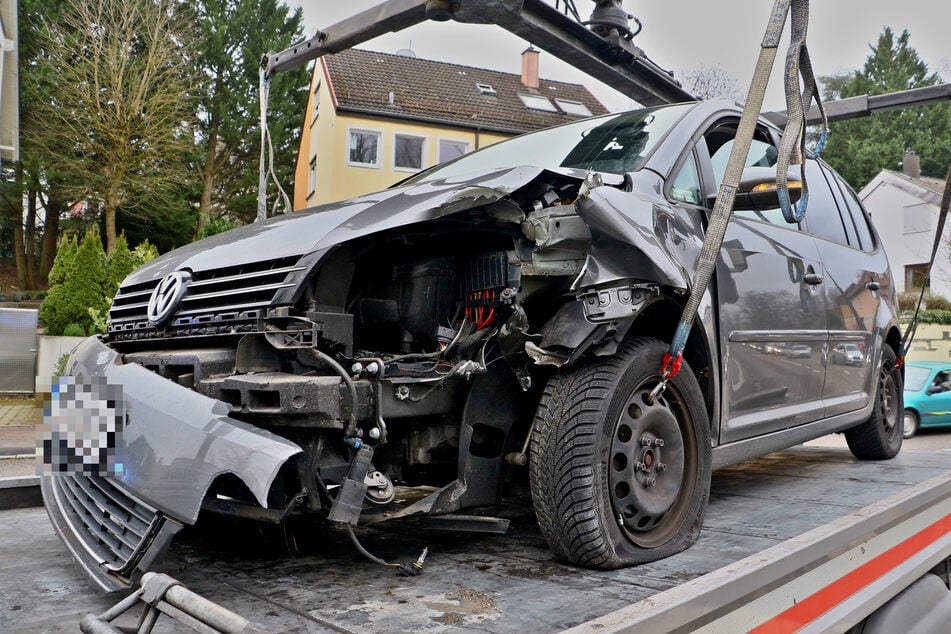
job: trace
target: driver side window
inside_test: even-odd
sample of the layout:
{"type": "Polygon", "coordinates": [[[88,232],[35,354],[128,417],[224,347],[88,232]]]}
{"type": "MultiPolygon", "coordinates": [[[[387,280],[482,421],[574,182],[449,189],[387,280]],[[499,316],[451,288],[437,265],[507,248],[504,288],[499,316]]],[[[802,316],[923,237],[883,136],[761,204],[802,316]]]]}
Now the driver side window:
{"type": "Polygon", "coordinates": [[[931,386],[928,391],[929,394],[947,391],[951,386],[951,372],[945,370],[937,374],[931,386]]]}
{"type": "MultiPolygon", "coordinates": [[[[736,129],[735,124],[725,124],[714,127],[704,135],[710,155],[710,161],[715,183],[718,191],[723,180],[729,158],[733,148],[736,129]]],[[[765,130],[758,129],[752,142],[744,166],[775,167],[778,159],[778,149],[769,141],[769,137],[765,130]]],[[[791,229],[797,229],[799,225],[787,223],[780,208],[762,211],[745,210],[732,212],[734,216],[778,225],[791,229]]]]}

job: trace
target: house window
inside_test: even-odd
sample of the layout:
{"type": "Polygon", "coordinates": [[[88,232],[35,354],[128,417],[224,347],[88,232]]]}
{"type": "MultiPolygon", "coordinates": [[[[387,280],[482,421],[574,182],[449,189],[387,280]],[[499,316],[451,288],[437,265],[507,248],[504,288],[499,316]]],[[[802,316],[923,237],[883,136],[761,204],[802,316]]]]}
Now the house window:
{"type": "Polygon", "coordinates": [[[547,97],[537,95],[525,94],[519,93],[519,97],[525,106],[531,109],[552,112],[557,112],[556,108],[547,97]]]}
{"type": "Polygon", "coordinates": [[[924,286],[926,289],[930,288],[930,282],[928,279],[928,264],[918,264],[914,265],[905,265],[905,290],[920,289],[924,286]]]}
{"type": "Polygon", "coordinates": [[[561,110],[570,115],[590,117],[592,114],[588,108],[580,101],[569,100],[556,98],[555,101],[557,105],[561,108],[561,110]]]}
{"type": "Polygon", "coordinates": [[[393,165],[395,170],[417,171],[423,167],[423,159],[425,143],[425,137],[403,134],[394,134],[394,154],[393,165]]]}
{"type": "Polygon", "coordinates": [[[468,149],[468,142],[445,139],[439,139],[439,152],[438,161],[441,163],[457,158],[465,154],[468,149]]]}
{"type": "Polygon", "coordinates": [[[363,167],[374,167],[378,168],[380,165],[380,147],[381,133],[378,131],[355,129],[349,130],[348,165],[363,167]]]}
{"type": "Polygon", "coordinates": [[[497,92],[491,85],[483,83],[475,83],[476,86],[480,94],[496,96],[497,92]]]}
{"type": "Polygon", "coordinates": [[[316,122],[319,113],[320,97],[320,91],[321,81],[318,76],[313,89],[312,98],[312,118],[311,125],[316,122]]]}
{"type": "Polygon", "coordinates": [[[927,203],[921,203],[913,205],[904,206],[904,234],[918,233],[930,231],[931,227],[931,220],[930,205],[927,203]]]}
{"type": "Polygon", "coordinates": [[[315,155],[311,160],[309,164],[308,192],[308,197],[314,193],[316,188],[317,164],[317,160],[315,155]]]}

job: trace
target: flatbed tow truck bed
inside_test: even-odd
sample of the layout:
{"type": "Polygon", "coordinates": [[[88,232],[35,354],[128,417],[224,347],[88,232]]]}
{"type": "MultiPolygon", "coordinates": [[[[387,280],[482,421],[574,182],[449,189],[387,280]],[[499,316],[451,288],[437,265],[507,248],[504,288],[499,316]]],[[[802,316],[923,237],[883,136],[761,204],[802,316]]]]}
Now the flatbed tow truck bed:
{"type": "MultiPolygon", "coordinates": [[[[432,532],[409,523],[360,531],[366,549],[388,560],[413,561],[425,545],[430,548],[423,575],[406,578],[361,558],[342,531],[297,527],[293,532],[239,530],[227,522],[178,535],[163,569],[191,590],[247,618],[266,632],[484,631],[488,632],[615,631],[639,625],[640,631],[742,631],[763,625],[766,631],[792,631],[796,623],[809,623],[811,630],[844,630],[919,576],[951,556],[951,450],[906,452],[887,462],[859,462],[846,449],[798,447],[716,472],[710,502],[700,541],[685,552],[655,563],[614,571],[591,571],[556,562],[538,531],[527,497],[518,497],[486,512],[512,520],[507,535],[432,532]],[[289,556],[284,542],[296,542],[299,555],[289,556]]],[[[97,593],[70,558],[40,507],[0,511],[0,632],[74,631],[85,613],[102,613],[121,597],[97,593]]],[[[162,618],[156,631],[176,631],[176,623],[162,618]]]]}

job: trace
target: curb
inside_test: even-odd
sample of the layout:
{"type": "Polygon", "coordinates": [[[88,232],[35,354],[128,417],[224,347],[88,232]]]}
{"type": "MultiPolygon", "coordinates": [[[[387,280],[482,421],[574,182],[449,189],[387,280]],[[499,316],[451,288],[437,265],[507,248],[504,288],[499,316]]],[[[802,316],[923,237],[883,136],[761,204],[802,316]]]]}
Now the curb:
{"type": "Polygon", "coordinates": [[[40,476],[16,476],[12,477],[0,477],[0,510],[4,510],[39,507],[43,505],[40,489],[40,476]]]}
{"type": "Polygon", "coordinates": [[[35,449],[23,447],[16,447],[18,448],[4,449],[0,449],[0,460],[5,459],[30,458],[35,458],[37,455],[35,449]]]}

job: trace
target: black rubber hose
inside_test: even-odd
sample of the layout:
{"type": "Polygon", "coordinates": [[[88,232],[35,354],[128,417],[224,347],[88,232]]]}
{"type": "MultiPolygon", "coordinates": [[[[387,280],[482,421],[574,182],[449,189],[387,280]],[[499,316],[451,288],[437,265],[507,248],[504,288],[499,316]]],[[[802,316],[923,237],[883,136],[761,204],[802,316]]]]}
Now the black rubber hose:
{"type": "Polygon", "coordinates": [[[345,430],[345,437],[356,437],[357,432],[356,417],[356,411],[358,398],[355,384],[347,371],[331,357],[314,347],[313,351],[316,356],[339,374],[347,386],[350,397],[351,411],[348,424],[345,430]]]}

